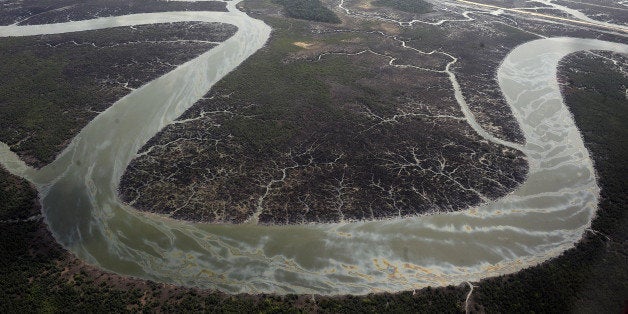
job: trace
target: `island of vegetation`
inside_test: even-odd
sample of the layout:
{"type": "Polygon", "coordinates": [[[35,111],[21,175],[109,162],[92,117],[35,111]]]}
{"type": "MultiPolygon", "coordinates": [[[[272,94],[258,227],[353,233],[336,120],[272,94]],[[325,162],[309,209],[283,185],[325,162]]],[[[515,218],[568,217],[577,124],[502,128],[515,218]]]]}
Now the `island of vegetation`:
{"type": "MultiPolygon", "coordinates": [[[[379,24],[365,24],[347,17],[342,25],[290,20],[273,15],[278,10],[269,2],[262,4],[268,13],[259,14],[275,30],[267,46],[219,83],[175,123],[167,127],[141,149],[123,177],[120,187],[121,198],[137,209],[166,215],[178,219],[210,222],[280,224],[373,220],[463,209],[504,196],[518,186],[526,176],[527,164],[521,151],[483,141],[468,124],[455,98],[447,69],[458,61],[446,50],[437,51],[436,38],[448,35],[434,26],[400,30],[399,36],[377,32],[379,24]]],[[[486,71],[477,66],[487,53],[466,51],[469,36],[483,36],[477,29],[446,45],[468,58],[461,71],[470,77],[486,71]]],[[[499,25],[491,38],[485,38],[484,51],[498,50],[504,56],[511,47],[530,38],[527,34],[512,31],[499,25]]],[[[496,83],[488,80],[491,90],[498,88],[496,83]]],[[[496,94],[494,101],[501,101],[501,94],[496,94]]],[[[497,58],[490,63],[495,67],[499,64],[497,58]]],[[[519,128],[507,128],[517,134],[519,128]]]]}
{"type": "MultiPolygon", "coordinates": [[[[496,82],[495,72],[506,54],[518,45],[534,39],[536,32],[586,37],[587,30],[565,25],[526,24],[523,20],[517,27],[505,23],[500,16],[479,15],[464,27],[442,27],[436,22],[405,26],[397,19],[436,18],[433,14],[411,14],[390,7],[375,18],[367,1],[350,0],[343,3],[342,24],[321,23],[306,16],[297,21],[270,1],[258,1],[247,6],[274,29],[268,45],[219,83],[175,123],[165,128],[142,148],[125,173],[120,184],[120,198],[135,208],[183,220],[224,223],[288,224],[341,222],[395,218],[463,209],[502,197],[515,189],[526,178],[527,166],[524,155],[518,150],[482,140],[470,126],[454,94],[453,85],[457,85],[479,124],[497,137],[521,144],[525,140],[496,82]]],[[[443,22],[448,16],[437,16],[443,22]]]]}

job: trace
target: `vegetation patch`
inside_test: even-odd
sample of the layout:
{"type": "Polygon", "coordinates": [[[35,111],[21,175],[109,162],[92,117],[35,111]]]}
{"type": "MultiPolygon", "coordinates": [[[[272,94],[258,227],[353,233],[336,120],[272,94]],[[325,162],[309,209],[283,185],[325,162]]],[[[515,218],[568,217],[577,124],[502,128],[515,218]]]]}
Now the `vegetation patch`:
{"type": "Polygon", "coordinates": [[[484,141],[467,124],[453,93],[448,76],[424,69],[442,70],[451,58],[444,54],[422,54],[408,48],[398,39],[376,32],[311,32],[312,23],[269,17],[264,20],[273,27],[274,32],[268,45],[213,87],[212,91],[180,117],[181,122],[168,126],[141,148],[142,154],[132,162],[123,176],[120,189],[122,199],[137,209],[159,213],[178,219],[224,223],[241,223],[254,219],[263,224],[288,224],[369,220],[416,215],[431,212],[460,210],[504,195],[516,187],[525,177],[527,164],[521,152],[484,141]],[[432,86],[429,93],[424,92],[424,85],[432,86]],[[317,43],[310,46],[296,43],[317,43]]]}
{"type": "Polygon", "coordinates": [[[37,193],[29,182],[23,179],[18,178],[10,174],[0,166],[0,221],[16,220],[27,219],[32,216],[40,214],[39,205],[37,201],[37,193]]]}
{"type": "Polygon", "coordinates": [[[377,0],[373,2],[373,5],[380,6],[389,7],[404,12],[420,14],[427,13],[432,11],[432,5],[428,2],[421,0],[377,0]]]}
{"type": "Polygon", "coordinates": [[[333,23],[339,23],[341,22],[335,13],[323,5],[320,0],[272,0],[272,2],[280,5],[284,8],[286,15],[293,18],[320,22],[333,23]]]}

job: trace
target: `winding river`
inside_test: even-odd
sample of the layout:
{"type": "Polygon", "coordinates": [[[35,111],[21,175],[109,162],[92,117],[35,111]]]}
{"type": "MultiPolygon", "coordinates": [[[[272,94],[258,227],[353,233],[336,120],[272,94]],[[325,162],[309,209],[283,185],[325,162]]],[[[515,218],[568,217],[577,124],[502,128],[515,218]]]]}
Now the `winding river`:
{"type": "Polygon", "coordinates": [[[219,289],[228,292],[273,292],[280,293],[360,294],[379,291],[395,291],[459,283],[516,271],[558,255],[579,241],[595,214],[599,192],[592,163],[569,111],[563,103],[556,77],[557,64],[565,55],[582,50],[609,50],[628,54],[628,45],[587,39],[555,38],[536,40],[517,47],[505,59],[498,72],[499,83],[528,141],[523,148],[530,162],[529,178],[516,191],[498,201],[458,212],[402,219],[367,222],[278,226],[192,224],[141,213],[120,203],[115,192],[123,172],[141,146],[204,95],[214,84],[264,45],[270,34],[270,27],[235,9],[236,3],[229,2],[229,12],[176,12],[141,14],[48,25],[0,27],[0,36],[22,36],[83,31],[119,26],[184,21],[224,22],[238,26],[238,32],[224,43],[129,94],[90,122],[55,161],[41,170],[30,169],[4,145],[0,145],[0,160],[8,170],[35,183],[39,191],[46,219],[56,239],[82,259],[115,273],[177,284],[219,289]]]}

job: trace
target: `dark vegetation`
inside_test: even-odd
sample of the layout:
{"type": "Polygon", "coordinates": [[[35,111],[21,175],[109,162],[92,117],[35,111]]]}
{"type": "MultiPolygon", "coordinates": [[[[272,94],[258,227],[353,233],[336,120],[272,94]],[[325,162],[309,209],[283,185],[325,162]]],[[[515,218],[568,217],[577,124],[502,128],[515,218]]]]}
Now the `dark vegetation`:
{"type": "Polygon", "coordinates": [[[37,194],[33,187],[25,180],[16,177],[11,175],[4,169],[0,167],[0,221],[13,220],[19,220],[26,219],[32,216],[40,214],[39,206],[37,202],[37,194]]]}
{"type": "Polygon", "coordinates": [[[420,0],[377,0],[372,3],[377,6],[382,6],[391,7],[391,8],[410,13],[415,13],[419,14],[431,12],[432,10],[432,5],[426,1],[420,0]]]}
{"type": "Polygon", "coordinates": [[[185,62],[215,46],[213,42],[222,41],[230,37],[237,30],[234,26],[216,23],[199,23],[193,22],[116,28],[67,34],[0,39],[0,141],[5,142],[29,164],[39,167],[49,163],[90,120],[132,90],[170,71],[177,65],[185,62]]]}
{"type": "Polygon", "coordinates": [[[272,0],[273,2],[282,6],[285,12],[288,17],[319,22],[334,23],[339,23],[341,22],[335,13],[323,5],[320,0],[272,0]]]}
{"type": "MultiPolygon", "coordinates": [[[[515,274],[483,280],[477,286],[471,299],[470,310],[507,313],[585,312],[592,313],[621,313],[627,298],[628,266],[626,262],[628,217],[626,191],[628,177],[626,168],[628,127],[623,121],[628,118],[628,113],[623,96],[628,80],[606,61],[582,53],[567,58],[561,68],[561,81],[567,83],[563,92],[590,149],[596,165],[602,189],[602,203],[592,227],[601,234],[588,233],[583,241],[557,258],[515,274]]],[[[83,264],[61,248],[52,238],[41,221],[1,224],[0,233],[0,313],[27,312],[104,312],[156,311],[285,312],[362,312],[393,313],[410,312],[433,313],[462,313],[468,287],[427,288],[413,292],[334,297],[247,295],[230,296],[217,292],[175,287],[108,274],[83,264]]],[[[15,187],[21,190],[14,198],[30,207],[34,193],[24,181],[15,187]]],[[[17,182],[22,181],[0,171],[0,182],[17,182]]],[[[21,209],[17,209],[15,218],[19,217],[21,209]]]]}
{"type": "Polygon", "coordinates": [[[57,23],[111,16],[115,16],[139,13],[148,13],[170,11],[226,11],[226,3],[219,1],[212,1],[190,2],[158,0],[86,0],[82,1],[72,0],[3,0],[0,4],[0,25],[8,25],[16,23],[23,25],[31,25],[57,23]]]}
{"type": "Polygon", "coordinates": [[[270,224],[367,220],[409,216],[429,212],[454,211],[505,195],[522,182],[527,171],[527,164],[521,152],[483,141],[465,121],[446,75],[415,69],[391,67],[385,53],[397,58],[399,64],[409,64],[432,69],[443,69],[449,58],[438,54],[428,56],[414,53],[393,38],[379,34],[336,32],[311,35],[308,23],[267,18],[275,32],[269,44],[214,87],[213,91],[184,114],[180,120],[194,120],[168,126],[141,149],[152,151],[134,160],[123,177],[120,187],[121,198],[138,209],[168,215],[178,219],[218,222],[241,223],[259,214],[259,223],[270,224]],[[319,55],[330,51],[345,52],[340,54],[319,55]],[[430,93],[425,93],[424,86],[430,86],[430,93]],[[369,47],[374,52],[362,52],[369,47]]]}

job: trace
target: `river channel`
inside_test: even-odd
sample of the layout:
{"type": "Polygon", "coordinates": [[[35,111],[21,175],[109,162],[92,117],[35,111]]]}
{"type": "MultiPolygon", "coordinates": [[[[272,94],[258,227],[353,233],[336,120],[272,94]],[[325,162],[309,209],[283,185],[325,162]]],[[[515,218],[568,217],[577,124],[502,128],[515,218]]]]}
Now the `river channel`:
{"type": "Polygon", "coordinates": [[[314,224],[279,226],[193,224],[142,213],[121,204],[116,192],[121,176],[142,145],[207,93],[214,84],[263,46],[270,35],[270,27],[235,9],[236,3],[229,2],[229,12],[176,12],[141,14],[47,25],[0,27],[0,36],[23,36],[81,31],[144,24],[187,21],[222,22],[237,25],[239,31],[224,43],[136,90],[116,103],[89,123],[54,162],[39,170],[29,168],[4,145],[0,145],[0,162],[13,173],[28,179],[38,187],[46,220],[56,239],[79,257],[104,269],[124,275],[189,286],[218,289],[228,292],[359,294],[381,291],[395,291],[460,283],[516,271],[558,255],[579,241],[596,213],[599,192],[591,159],[568,109],[564,104],[556,78],[557,63],[566,55],[583,50],[608,50],[628,54],[628,45],[588,39],[554,38],[536,40],[517,47],[506,58],[497,72],[500,86],[526,137],[526,143],[522,149],[530,163],[529,177],[516,191],[497,201],[458,212],[380,221],[333,224],[314,224]]]}

